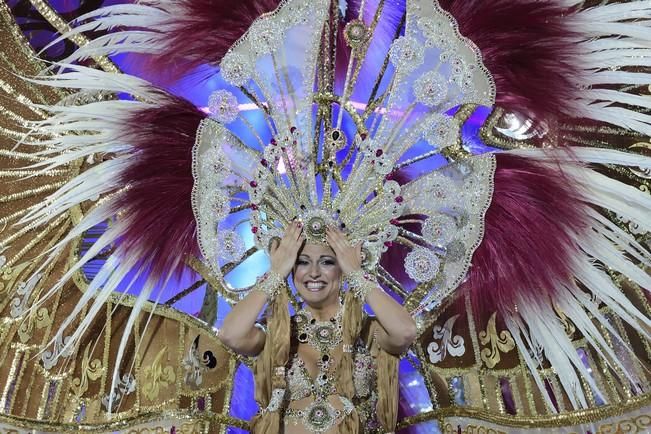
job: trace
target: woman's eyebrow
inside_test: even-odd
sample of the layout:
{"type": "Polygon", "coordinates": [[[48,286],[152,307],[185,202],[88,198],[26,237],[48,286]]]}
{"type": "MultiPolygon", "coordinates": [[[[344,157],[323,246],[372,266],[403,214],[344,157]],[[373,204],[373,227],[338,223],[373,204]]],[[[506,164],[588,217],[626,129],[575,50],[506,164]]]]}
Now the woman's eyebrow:
{"type": "MultiPolygon", "coordinates": [[[[337,257],[330,255],[322,255],[318,258],[320,259],[327,258],[334,259],[337,257]]],[[[303,257],[302,258],[312,259],[312,257],[306,254],[300,254],[299,257],[299,258],[303,257]]]]}

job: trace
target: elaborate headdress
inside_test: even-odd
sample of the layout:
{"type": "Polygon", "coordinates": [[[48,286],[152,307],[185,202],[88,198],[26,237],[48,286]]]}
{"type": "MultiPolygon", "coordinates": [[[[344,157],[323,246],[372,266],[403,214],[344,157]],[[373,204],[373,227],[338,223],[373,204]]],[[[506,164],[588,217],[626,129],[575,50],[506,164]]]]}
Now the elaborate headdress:
{"type": "Polygon", "coordinates": [[[259,18],[221,61],[221,73],[229,86],[211,95],[211,118],[203,121],[199,128],[193,162],[194,186],[193,202],[202,254],[217,274],[221,263],[240,259],[245,250],[238,234],[224,221],[234,196],[242,203],[242,219],[248,219],[258,248],[267,249],[271,238],[281,235],[288,223],[297,218],[303,220],[308,240],[324,242],[326,225],[334,225],[345,231],[352,242],[362,241],[368,269],[375,269],[382,254],[396,241],[410,248],[405,265],[410,276],[418,283],[438,281],[438,293],[447,293],[456,286],[468,267],[470,256],[482,234],[480,222],[490,200],[490,181],[495,166],[491,157],[451,165],[444,170],[431,172],[402,186],[393,178],[398,170],[422,160],[440,158],[444,149],[460,148],[460,125],[454,114],[462,104],[492,104],[494,87],[473,46],[459,34],[448,16],[429,2],[412,2],[407,7],[405,34],[390,44],[387,64],[366,63],[368,53],[381,49],[371,45],[385,43],[374,38],[378,19],[367,25],[359,18],[348,23],[344,30],[351,53],[341,81],[335,80],[335,65],[327,65],[328,51],[333,49],[322,30],[333,26],[328,3],[311,6],[299,1],[287,1],[273,14],[259,18]],[[410,215],[423,219],[423,232],[400,229],[400,221],[410,215]],[[260,110],[250,113],[238,110],[238,102],[249,96],[260,110]]]}

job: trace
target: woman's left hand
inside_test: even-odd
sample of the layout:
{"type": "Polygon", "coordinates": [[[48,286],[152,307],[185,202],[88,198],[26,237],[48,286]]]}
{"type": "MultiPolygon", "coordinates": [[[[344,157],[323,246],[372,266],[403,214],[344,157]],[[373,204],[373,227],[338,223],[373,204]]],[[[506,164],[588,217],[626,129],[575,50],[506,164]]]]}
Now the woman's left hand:
{"type": "Polygon", "coordinates": [[[328,227],[326,233],[326,239],[328,243],[333,250],[337,258],[338,263],[344,275],[360,270],[362,261],[361,258],[361,242],[356,245],[351,245],[343,232],[336,228],[328,227]]]}

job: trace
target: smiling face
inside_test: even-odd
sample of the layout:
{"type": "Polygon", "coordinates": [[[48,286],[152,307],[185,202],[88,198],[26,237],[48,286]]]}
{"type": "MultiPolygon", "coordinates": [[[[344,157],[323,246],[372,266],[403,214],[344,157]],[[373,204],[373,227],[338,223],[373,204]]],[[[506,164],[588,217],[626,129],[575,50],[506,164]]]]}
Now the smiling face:
{"type": "Polygon", "coordinates": [[[317,308],[322,308],[338,302],[339,296],[341,273],[341,269],[338,264],[336,257],[332,249],[328,246],[310,244],[306,244],[299,253],[293,274],[294,284],[299,294],[309,306],[317,308]]]}

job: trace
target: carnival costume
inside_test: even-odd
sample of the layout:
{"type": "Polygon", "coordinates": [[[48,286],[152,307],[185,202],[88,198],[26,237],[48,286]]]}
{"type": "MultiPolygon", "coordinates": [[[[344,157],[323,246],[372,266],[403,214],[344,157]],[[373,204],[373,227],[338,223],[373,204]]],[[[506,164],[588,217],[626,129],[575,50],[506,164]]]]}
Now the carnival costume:
{"type": "MultiPolygon", "coordinates": [[[[429,414],[450,429],[480,418],[501,426],[536,427],[624,399],[632,412],[649,404],[649,319],[651,200],[648,193],[651,159],[633,151],[650,144],[651,1],[594,5],[574,0],[536,1],[431,1],[427,0],[339,2],[295,0],[261,0],[233,8],[216,0],[147,0],[101,8],[78,17],[51,46],[69,38],[80,47],[41,72],[14,67],[13,84],[1,87],[25,112],[8,112],[2,138],[3,175],[16,181],[3,197],[0,239],[4,326],[0,335],[37,344],[10,346],[14,359],[0,407],[10,414],[21,367],[35,351],[48,381],[38,391],[44,403],[32,419],[55,417],[48,387],[74,390],[75,407],[60,411],[61,424],[80,417],[81,402],[94,422],[141,408],[186,410],[220,388],[201,386],[209,365],[229,366],[231,382],[236,358],[223,349],[204,352],[202,363],[197,334],[177,371],[147,370],[145,360],[164,367],[165,350],[148,354],[144,343],[157,339],[149,323],[156,310],[157,290],[191,268],[228,302],[235,303],[252,288],[232,288],[223,277],[257,251],[267,250],[293,220],[302,220],[308,241],[324,243],[327,226],[338,226],[352,243],[362,243],[363,271],[347,282],[341,329],[312,321],[281,277],[267,274],[256,285],[270,295],[268,337],[289,318],[288,302],[298,310],[291,320],[296,339],[322,346],[322,357],[340,345],[343,356],[337,367],[324,358],[317,378],[311,381],[299,358],[288,359],[288,337],[275,334],[254,366],[259,411],[253,425],[254,432],[274,432],[284,423],[300,423],[313,432],[393,432],[398,422],[398,359],[373,345],[372,333],[364,336],[363,304],[368,289],[379,285],[401,302],[417,321],[419,339],[404,357],[422,372],[434,407],[429,414]],[[218,65],[222,86],[211,94],[206,111],[144,79],[119,72],[106,56],[141,53],[155,66],[181,75],[202,64],[218,65]],[[123,332],[106,344],[101,388],[89,399],[93,355],[119,305],[123,332]],[[156,406],[162,377],[177,383],[178,399],[156,406]],[[100,255],[106,260],[88,283],[78,273],[100,255]],[[94,241],[80,250],[74,244],[108,221],[94,241]],[[316,398],[309,408],[293,409],[288,403],[312,395],[316,398]],[[47,315],[50,333],[35,335],[39,316],[47,315]],[[127,303],[114,291],[138,289],[127,303]],[[336,407],[325,398],[335,393],[341,398],[336,407]],[[75,301],[55,311],[63,296],[75,301]],[[272,344],[284,345],[284,352],[271,354],[272,344]],[[71,297],[71,281],[84,288],[71,297]],[[79,368],[70,360],[85,351],[79,368]],[[243,226],[252,234],[252,242],[241,235],[243,226]],[[352,371],[352,383],[341,378],[352,371]]],[[[237,422],[227,417],[229,397],[220,394],[210,423],[220,427],[237,422]]],[[[400,420],[402,427],[419,422],[416,415],[400,420]]]]}

